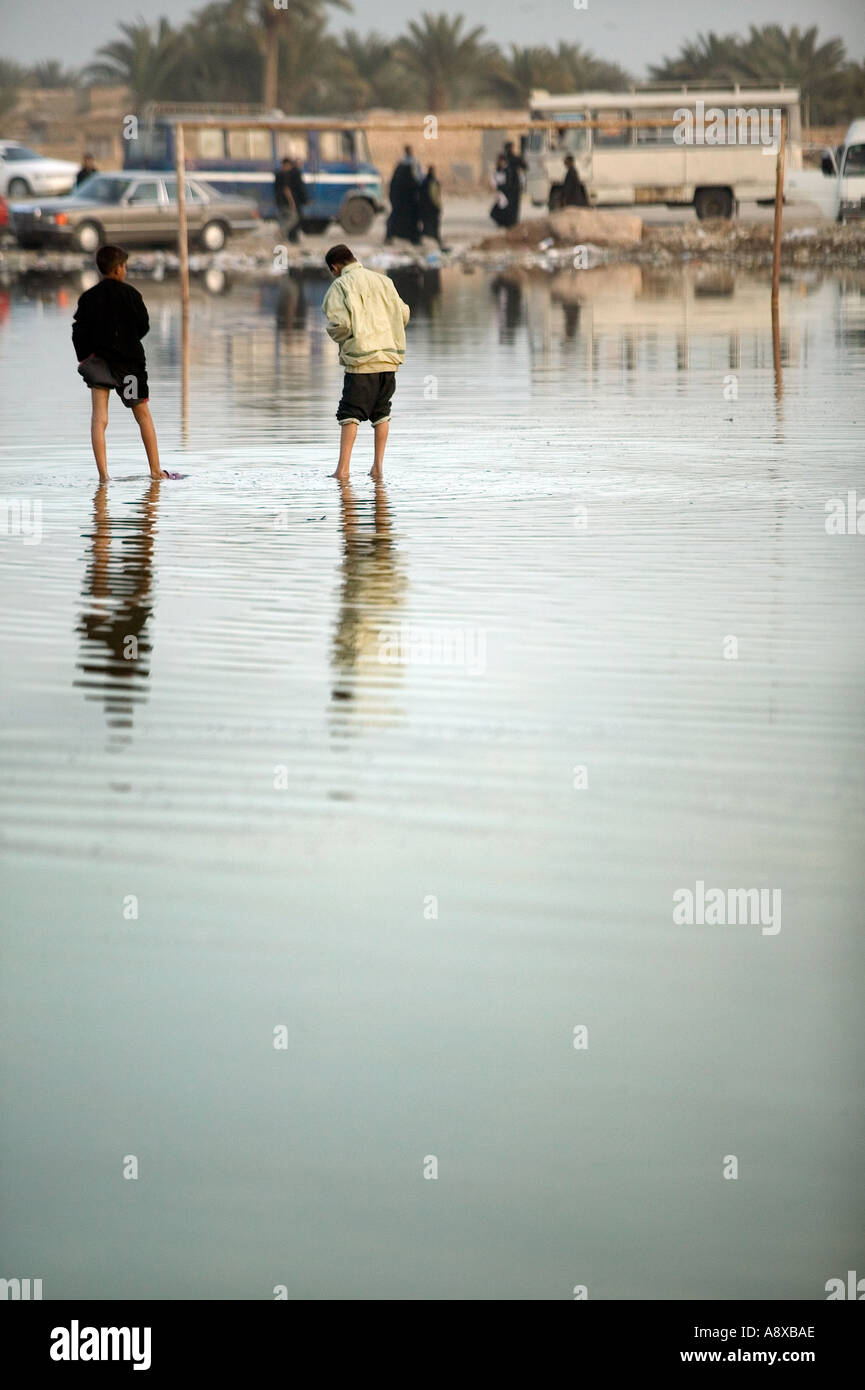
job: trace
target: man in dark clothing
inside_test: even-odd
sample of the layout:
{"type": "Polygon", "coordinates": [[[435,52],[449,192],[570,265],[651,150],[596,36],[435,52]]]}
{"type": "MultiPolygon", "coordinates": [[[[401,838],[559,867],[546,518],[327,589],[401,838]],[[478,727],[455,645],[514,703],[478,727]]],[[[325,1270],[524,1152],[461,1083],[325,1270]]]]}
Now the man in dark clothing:
{"type": "Polygon", "coordinates": [[[568,154],[564,161],[566,171],[561,192],[561,207],[573,206],[584,207],[588,206],[586,191],[577,171],[573,155],[568,154]]]}
{"type": "Polygon", "coordinates": [[[387,220],[385,241],[390,242],[394,236],[404,238],[416,245],[420,242],[419,171],[411,146],[405,146],[403,157],[395,167],[389,187],[391,210],[387,220]]]}
{"type": "Polygon", "coordinates": [[[507,227],[512,227],[518,222],[522,184],[521,175],[528,167],[522,156],[517,154],[512,141],[507,141],[504,147],[504,152],[506,163],[506,173],[504,189],[507,204],[502,224],[507,227]]]}
{"type": "Polygon", "coordinates": [[[300,161],[293,158],[290,162],[289,177],[289,190],[294,200],[299,220],[289,233],[289,239],[296,242],[299,237],[304,206],[309,200],[309,193],[303,177],[300,161]]]}
{"type": "Polygon", "coordinates": [[[98,172],[93,155],[86,152],[83,156],[83,162],[77,173],[74,186],[77,189],[80,184],[93,173],[98,172]]]}
{"type": "Polygon", "coordinates": [[[281,235],[288,240],[294,240],[299,224],[299,214],[291,187],[292,179],[292,160],[287,157],[282,159],[280,170],[276,173],[274,181],[274,198],[281,235]]]}
{"type": "MultiPolygon", "coordinates": [[[[102,277],[98,283],[80,296],[73,322],[72,340],[80,366],[90,359],[101,359],[114,379],[113,386],[125,406],[131,409],[141,432],[152,478],[168,476],[161,470],[155,429],[149,409],[146,363],[142,340],[149,330],[148,314],[140,293],[125,282],[127,254],[121,247],[106,245],[97,252],[96,261],[102,277]]],[[[108,481],[105,435],[111,386],[91,385],[92,402],[91,440],[100,480],[108,481]]]]}

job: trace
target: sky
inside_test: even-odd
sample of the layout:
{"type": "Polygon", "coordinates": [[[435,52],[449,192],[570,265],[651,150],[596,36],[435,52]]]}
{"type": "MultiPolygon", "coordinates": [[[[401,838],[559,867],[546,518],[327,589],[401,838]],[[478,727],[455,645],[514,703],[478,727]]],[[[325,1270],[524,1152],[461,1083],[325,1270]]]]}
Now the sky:
{"type": "MultiPolygon", "coordinates": [[[[354,0],[353,12],[347,16],[335,8],[330,26],[337,31],[346,27],[395,35],[425,10],[464,15],[471,25],[484,24],[489,37],[505,47],[512,42],[522,45],[578,41],[597,56],[618,62],[637,77],[645,76],[647,65],[677,52],[682,40],[703,32],[746,32],[749,24],[781,23],[786,29],[795,23],[804,30],[817,23],[821,38],[842,37],[852,58],[865,59],[865,5],[862,0],[828,0],[817,6],[810,0],[730,0],[725,4],[709,0],[583,0],[465,0],[390,0],[386,8],[379,0],[354,0]]],[[[39,0],[36,4],[12,0],[0,0],[0,55],[25,63],[51,58],[61,59],[68,66],[80,66],[90,59],[98,46],[113,37],[118,22],[152,21],[162,15],[179,24],[201,5],[201,0],[157,0],[151,7],[142,0],[39,0]]]]}

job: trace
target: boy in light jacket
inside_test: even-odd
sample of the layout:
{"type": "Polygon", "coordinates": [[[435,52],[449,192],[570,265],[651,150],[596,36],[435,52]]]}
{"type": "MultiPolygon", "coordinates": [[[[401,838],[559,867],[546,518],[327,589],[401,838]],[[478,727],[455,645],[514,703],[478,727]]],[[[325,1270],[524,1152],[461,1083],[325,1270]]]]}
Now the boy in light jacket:
{"type": "Polygon", "coordinates": [[[390,407],[395,388],[395,375],[405,356],[405,328],[410,316],[409,307],[402,301],[389,277],[364,268],[345,244],[339,244],[329,249],[324,258],[334,280],[324,299],[322,309],[327,321],[327,332],[339,347],[339,359],[345,370],[342,394],[336,414],[341,434],[338,466],[332,477],[345,481],[349,476],[351,455],[360,421],[370,420],[374,436],[374,462],[369,476],[380,479],[389,429],[390,407]]]}

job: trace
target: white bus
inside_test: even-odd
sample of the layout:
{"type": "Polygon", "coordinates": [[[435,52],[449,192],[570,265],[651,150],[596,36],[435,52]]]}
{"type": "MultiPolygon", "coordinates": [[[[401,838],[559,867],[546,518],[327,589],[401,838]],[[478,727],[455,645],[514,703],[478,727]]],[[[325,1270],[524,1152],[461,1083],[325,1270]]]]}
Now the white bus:
{"type": "Polygon", "coordinates": [[[531,94],[529,134],[523,139],[527,192],[536,205],[557,206],[567,153],[572,153],[591,207],[639,204],[693,205],[699,218],[732,217],[740,200],[774,203],[776,152],[782,112],[786,115],[787,169],[802,168],[801,125],[798,88],[737,85],[727,89],[652,84],[622,92],[593,92],[559,95],[537,90],[531,94]],[[602,121],[604,129],[587,124],[602,121]]]}

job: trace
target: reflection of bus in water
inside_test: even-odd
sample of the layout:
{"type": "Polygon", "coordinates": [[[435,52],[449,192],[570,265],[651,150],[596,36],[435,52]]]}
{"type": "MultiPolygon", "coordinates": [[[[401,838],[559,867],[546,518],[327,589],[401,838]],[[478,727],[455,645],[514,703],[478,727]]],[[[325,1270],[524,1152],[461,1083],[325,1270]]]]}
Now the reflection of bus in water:
{"type": "Polygon", "coordinates": [[[318,118],[284,118],[279,114],[238,114],[238,107],[224,113],[212,106],[150,104],[139,119],[136,138],[125,141],[124,168],[155,170],[175,170],[177,126],[182,121],[201,123],[184,131],[186,170],[195,173],[223,193],[257,198],[261,217],[276,217],[272,181],[281,160],[287,156],[299,161],[310,198],[303,210],[302,227],[309,232],[323,231],[331,220],[338,220],[347,233],[361,233],[369,228],[376,213],[383,209],[381,175],[371,161],[366,135],[362,127],[318,118]],[[291,128],[274,128],[275,121],[283,127],[288,119],[291,128]]]}
{"type": "Polygon", "coordinates": [[[693,205],[699,218],[732,216],[738,202],[746,199],[766,203],[774,202],[777,129],[782,111],[787,115],[787,168],[802,168],[799,89],[738,86],[723,90],[684,85],[663,90],[654,84],[624,92],[598,92],[555,96],[541,90],[531,93],[529,132],[522,142],[527,166],[527,190],[534,203],[556,205],[557,192],[564,178],[564,157],[571,152],[591,207],[637,204],[693,205]],[[603,121],[604,129],[586,124],[603,121]]]}
{"type": "MultiPolygon", "coordinates": [[[[550,275],[515,269],[507,273],[521,302],[521,318],[533,347],[535,365],[548,365],[564,341],[581,351],[591,384],[595,367],[632,364],[644,357],[656,366],[663,361],[673,362],[680,371],[725,361],[734,370],[743,365],[764,365],[772,361],[772,330],[764,276],[721,264],[693,264],[678,268],[648,268],[622,262],[575,274],[571,270],[550,275]]],[[[802,365],[810,344],[832,317],[838,289],[833,278],[805,271],[791,283],[782,286],[781,343],[784,365],[802,365]],[[796,297],[796,314],[786,312],[787,300],[796,297]]]]}

